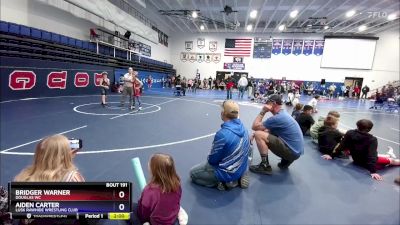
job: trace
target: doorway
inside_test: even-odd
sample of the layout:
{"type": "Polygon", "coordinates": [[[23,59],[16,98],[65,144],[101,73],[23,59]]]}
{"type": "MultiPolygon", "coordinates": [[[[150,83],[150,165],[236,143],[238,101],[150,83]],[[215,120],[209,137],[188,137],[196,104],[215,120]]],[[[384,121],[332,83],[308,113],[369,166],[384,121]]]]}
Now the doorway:
{"type": "Polygon", "coordinates": [[[360,90],[361,90],[363,82],[363,78],[355,77],[345,77],[344,85],[346,88],[345,96],[350,97],[359,97],[359,92],[357,95],[355,92],[356,87],[360,90]]]}

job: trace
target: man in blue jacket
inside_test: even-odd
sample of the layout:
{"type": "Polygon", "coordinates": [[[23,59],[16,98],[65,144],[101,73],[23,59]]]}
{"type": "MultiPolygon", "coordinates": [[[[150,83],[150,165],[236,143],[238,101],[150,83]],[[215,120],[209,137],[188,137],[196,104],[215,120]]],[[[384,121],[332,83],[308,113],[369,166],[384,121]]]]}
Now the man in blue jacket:
{"type": "Polygon", "coordinates": [[[190,174],[192,181],[197,184],[208,187],[216,187],[220,190],[225,190],[233,188],[239,185],[243,188],[247,188],[249,185],[249,177],[247,173],[248,163],[248,158],[250,151],[250,144],[248,132],[242,123],[239,118],[239,107],[237,103],[231,100],[227,100],[222,104],[221,119],[225,122],[221,125],[221,129],[215,135],[211,151],[205,164],[201,164],[196,166],[191,169],[190,174]]]}

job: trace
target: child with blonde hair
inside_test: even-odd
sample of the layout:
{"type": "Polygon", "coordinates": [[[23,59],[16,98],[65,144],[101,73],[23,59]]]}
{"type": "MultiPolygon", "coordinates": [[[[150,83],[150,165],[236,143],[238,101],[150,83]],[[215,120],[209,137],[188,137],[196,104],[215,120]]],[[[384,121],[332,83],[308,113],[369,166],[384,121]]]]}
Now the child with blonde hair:
{"type": "Polygon", "coordinates": [[[27,182],[82,182],[86,181],[78,171],[76,167],[73,163],[73,159],[79,149],[71,149],[68,139],[62,135],[54,135],[45,138],[39,142],[36,148],[34,156],[33,164],[24,169],[15,177],[14,181],[27,182]]]}

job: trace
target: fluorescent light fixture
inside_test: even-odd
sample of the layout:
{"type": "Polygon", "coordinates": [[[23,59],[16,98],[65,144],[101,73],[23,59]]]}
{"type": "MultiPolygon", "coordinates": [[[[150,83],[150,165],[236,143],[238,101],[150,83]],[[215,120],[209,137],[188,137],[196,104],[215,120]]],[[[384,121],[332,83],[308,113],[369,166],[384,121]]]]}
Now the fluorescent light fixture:
{"type": "Polygon", "coordinates": [[[355,10],[350,10],[352,11],[348,11],[346,14],[346,18],[347,16],[348,18],[354,16],[356,12],[355,10]]]}
{"type": "Polygon", "coordinates": [[[204,25],[201,25],[200,28],[202,30],[206,29],[205,28],[204,25]]]}
{"type": "Polygon", "coordinates": [[[397,17],[398,16],[394,13],[393,13],[389,15],[388,14],[387,19],[390,21],[395,20],[397,17]]]}
{"type": "Polygon", "coordinates": [[[199,17],[198,16],[198,13],[195,11],[192,12],[192,17],[195,18],[199,17]]]}
{"type": "Polygon", "coordinates": [[[248,24],[250,25],[247,25],[246,29],[248,30],[246,31],[251,31],[253,29],[253,25],[252,24],[248,24]]]}
{"type": "Polygon", "coordinates": [[[330,26],[326,25],[324,27],[325,30],[329,29],[329,27],[330,26]]]}
{"type": "Polygon", "coordinates": [[[281,25],[277,28],[281,31],[283,31],[285,29],[285,25],[283,24],[281,25]]]}
{"type": "Polygon", "coordinates": [[[257,12],[258,14],[257,10],[252,10],[250,13],[250,18],[254,19],[255,18],[257,17],[257,12]]]}
{"type": "Polygon", "coordinates": [[[291,18],[295,18],[298,14],[298,10],[295,10],[291,12],[290,15],[291,18]]]}
{"type": "Polygon", "coordinates": [[[366,25],[362,25],[357,29],[360,31],[364,31],[368,28],[367,27],[366,25]]]}

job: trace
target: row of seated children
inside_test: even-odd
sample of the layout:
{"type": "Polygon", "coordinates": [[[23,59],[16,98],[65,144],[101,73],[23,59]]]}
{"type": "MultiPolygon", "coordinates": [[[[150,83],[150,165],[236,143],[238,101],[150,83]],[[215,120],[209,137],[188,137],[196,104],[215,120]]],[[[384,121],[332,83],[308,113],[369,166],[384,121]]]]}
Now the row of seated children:
{"type": "Polygon", "coordinates": [[[331,111],[323,122],[324,125],[319,128],[317,133],[318,147],[319,151],[323,154],[322,157],[327,160],[331,160],[336,157],[341,157],[348,158],[348,155],[351,155],[353,162],[357,165],[367,169],[369,171],[372,178],[378,180],[382,180],[382,178],[376,171],[389,166],[400,166],[400,161],[393,152],[393,149],[389,146],[386,154],[378,154],[377,147],[378,149],[378,142],[376,137],[369,133],[373,127],[372,121],[366,119],[362,119],[356,122],[357,129],[349,130],[345,133],[337,129],[339,119],[339,115],[336,111],[331,111]]]}
{"type": "MultiPolygon", "coordinates": [[[[182,192],[180,179],[176,171],[174,161],[172,157],[166,154],[154,154],[151,158],[149,164],[149,174],[152,176],[142,192],[136,208],[137,217],[141,224],[147,224],[158,225],[156,224],[170,225],[175,224],[186,225],[188,221],[188,217],[185,211],[180,207],[180,203],[182,192]]],[[[35,150],[33,163],[24,169],[13,179],[20,182],[84,182],[85,180],[74,164],[73,160],[77,153],[78,149],[71,149],[68,139],[62,135],[55,135],[45,138],[38,143],[35,150]]],[[[51,220],[44,219],[38,220],[28,219],[18,222],[21,224],[38,224],[43,225],[52,224],[86,224],[86,221],[69,220],[51,220]]],[[[4,217],[4,219],[11,218],[3,211],[9,207],[2,204],[8,204],[7,198],[0,186],[1,203],[0,206],[1,225],[4,217]]],[[[18,221],[14,221],[8,220],[7,224],[10,224],[18,221]]],[[[138,221],[131,221],[132,224],[138,224],[138,221]]]]}
{"type": "Polygon", "coordinates": [[[323,155],[322,157],[327,160],[331,160],[335,157],[340,158],[350,158],[347,156],[351,155],[355,164],[368,169],[373,179],[382,180],[382,178],[376,171],[387,166],[400,166],[400,161],[393,152],[392,148],[388,146],[388,152],[385,154],[378,154],[377,149],[378,145],[377,138],[369,133],[373,126],[372,121],[364,119],[357,121],[357,129],[346,131],[337,129],[340,115],[337,111],[330,111],[326,118],[320,117],[318,121],[315,123],[311,115],[313,107],[309,105],[302,106],[301,104],[297,104],[292,113],[292,115],[298,123],[304,135],[310,135],[313,140],[313,142],[318,144],[318,149],[323,155]]]}

